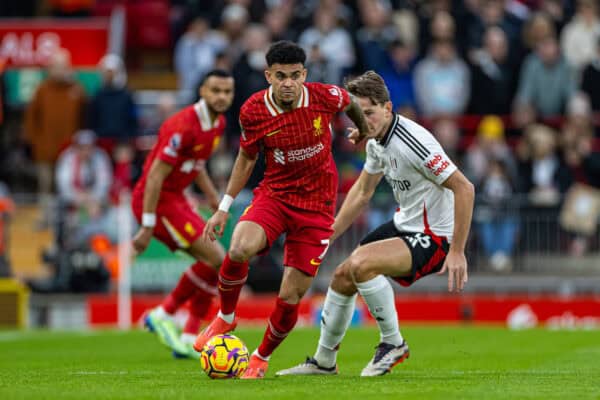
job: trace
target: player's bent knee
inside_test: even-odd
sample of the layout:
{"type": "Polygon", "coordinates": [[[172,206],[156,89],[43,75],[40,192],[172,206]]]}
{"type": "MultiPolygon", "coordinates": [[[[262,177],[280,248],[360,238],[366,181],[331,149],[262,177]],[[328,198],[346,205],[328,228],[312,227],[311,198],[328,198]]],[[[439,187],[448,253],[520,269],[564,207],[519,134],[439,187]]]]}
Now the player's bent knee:
{"type": "Polygon", "coordinates": [[[352,277],[350,273],[350,269],[348,264],[344,263],[337,268],[334,272],[330,286],[335,292],[346,295],[353,295],[356,291],[355,286],[352,280],[352,277]]]}
{"type": "Polygon", "coordinates": [[[253,250],[247,245],[243,244],[243,242],[236,243],[232,243],[228,253],[231,260],[238,262],[243,262],[247,260],[254,255],[253,250]]]}
{"type": "Polygon", "coordinates": [[[374,269],[374,265],[370,261],[366,254],[359,249],[354,251],[348,260],[350,274],[354,282],[363,282],[370,279],[378,274],[374,269]]]}

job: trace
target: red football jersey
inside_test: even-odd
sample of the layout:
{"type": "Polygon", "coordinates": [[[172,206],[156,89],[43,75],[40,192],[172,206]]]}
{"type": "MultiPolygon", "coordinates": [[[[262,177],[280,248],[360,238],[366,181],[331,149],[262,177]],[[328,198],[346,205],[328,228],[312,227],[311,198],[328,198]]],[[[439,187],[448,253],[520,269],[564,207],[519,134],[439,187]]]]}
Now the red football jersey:
{"type": "Polygon", "coordinates": [[[201,168],[217,146],[224,131],[226,122],[224,116],[220,115],[212,125],[205,102],[201,99],[198,103],[188,106],[167,119],[160,128],[157,141],[147,158],[144,165],[143,174],[135,186],[134,194],[139,195],[143,194],[148,173],[153,162],[157,158],[173,166],[173,169],[163,182],[162,192],[179,193],[192,183],[201,168]]]}
{"type": "Polygon", "coordinates": [[[337,170],[331,152],[332,137],[330,124],[334,114],[346,108],[350,101],[348,93],[340,87],[318,83],[305,83],[296,108],[290,111],[284,111],[274,101],[271,87],[256,93],[245,102],[240,111],[240,122],[242,130],[240,145],[247,153],[256,154],[262,146],[265,155],[266,167],[263,180],[257,189],[290,205],[298,208],[319,211],[334,212],[338,181],[337,170]]]}

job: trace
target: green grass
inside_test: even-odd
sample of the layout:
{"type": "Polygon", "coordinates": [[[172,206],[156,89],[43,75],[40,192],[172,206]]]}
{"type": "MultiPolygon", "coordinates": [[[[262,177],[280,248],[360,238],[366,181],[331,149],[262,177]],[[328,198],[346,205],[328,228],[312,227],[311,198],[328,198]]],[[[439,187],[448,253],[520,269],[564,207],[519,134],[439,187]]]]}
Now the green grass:
{"type": "MultiPolygon", "coordinates": [[[[410,345],[411,357],[387,376],[375,378],[359,378],[360,371],[372,356],[378,337],[376,329],[350,329],[339,354],[340,375],[333,377],[298,377],[274,378],[275,371],[294,365],[313,352],[318,336],[318,329],[299,329],[293,332],[273,356],[267,378],[261,381],[220,381],[208,379],[201,371],[198,362],[187,360],[173,360],[153,335],[140,331],[123,333],[111,331],[79,333],[29,332],[0,332],[0,399],[203,399],[295,399],[310,400],[383,399],[530,399],[600,399],[600,333],[591,331],[555,332],[540,330],[513,332],[501,328],[444,326],[426,327],[403,327],[404,335],[410,345]]],[[[262,329],[241,329],[236,333],[244,339],[252,352],[262,337],[262,329]]]]}

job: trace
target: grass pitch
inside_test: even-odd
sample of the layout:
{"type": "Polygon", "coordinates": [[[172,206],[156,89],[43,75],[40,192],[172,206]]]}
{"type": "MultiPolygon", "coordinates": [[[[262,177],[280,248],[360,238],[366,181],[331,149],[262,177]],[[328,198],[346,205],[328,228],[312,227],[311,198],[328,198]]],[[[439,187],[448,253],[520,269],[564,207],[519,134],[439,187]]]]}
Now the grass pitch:
{"type": "MultiPolygon", "coordinates": [[[[204,399],[300,399],[305,400],[388,399],[600,399],[600,333],[596,331],[556,332],[537,330],[514,332],[500,328],[443,326],[427,327],[404,326],[402,331],[411,348],[411,357],[387,376],[374,378],[359,378],[360,371],[372,356],[379,334],[374,328],[350,329],[339,353],[340,376],[330,377],[291,377],[275,378],[274,371],[294,365],[313,353],[318,336],[318,328],[296,329],[273,355],[267,378],[261,381],[225,381],[211,380],[204,375],[197,361],[172,359],[168,351],[160,345],[154,336],[142,331],[122,332],[108,331],[76,333],[32,332],[0,332],[0,399],[204,399]]],[[[262,337],[263,329],[241,329],[236,331],[252,352],[262,337]]]]}

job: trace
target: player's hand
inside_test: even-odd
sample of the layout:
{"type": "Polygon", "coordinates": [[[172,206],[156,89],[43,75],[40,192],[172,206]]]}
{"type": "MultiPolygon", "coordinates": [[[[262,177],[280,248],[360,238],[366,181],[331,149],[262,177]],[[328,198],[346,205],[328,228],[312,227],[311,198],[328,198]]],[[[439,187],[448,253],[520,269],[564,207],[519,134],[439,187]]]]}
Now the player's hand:
{"type": "Polygon", "coordinates": [[[142,253],[148,246],[153,235],[153,231],[152,228],[144,227],[140,227],[133,239],[133,249],[136,255],[142,253]]]}
{"type": "Polygon", "coordinates": [[[347,137],[350,142],[356,145],[357,144],[361,142],[364,137],[357,128],[351,127],[347,128],[348,133],[347,137]]]}
{"type": "Polygon", "coordinates": [[[459,252],[451,250],[446,257],[442,269],[436,274],[441,275],[448,271],[448,288],[449,292],[455,291],[459,292],[463,290],[464,286],[468,281],[467,264],[466,258],[463,252],[459,252]]]}
{"type": "Polygon", "coordinates": [[[229,214],[221,210],[217,210],[211,217],[207,222],[204,228],[202,236],[205,241],[209,239],[212,241],[216,240],[217,236],[222,237],[227,220],[229,214]]]}

